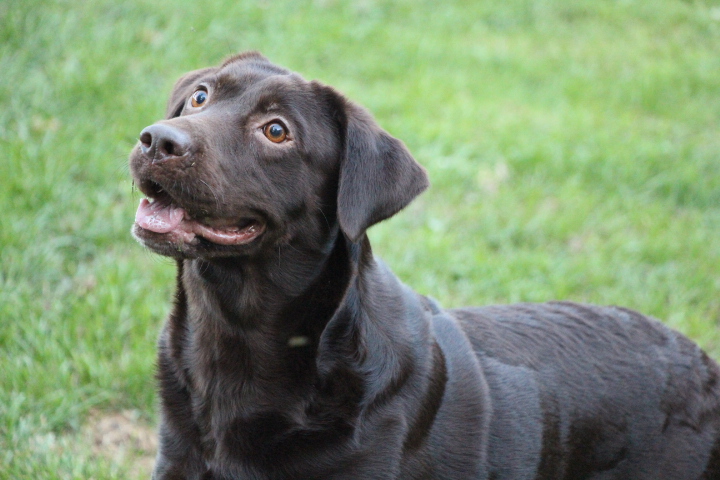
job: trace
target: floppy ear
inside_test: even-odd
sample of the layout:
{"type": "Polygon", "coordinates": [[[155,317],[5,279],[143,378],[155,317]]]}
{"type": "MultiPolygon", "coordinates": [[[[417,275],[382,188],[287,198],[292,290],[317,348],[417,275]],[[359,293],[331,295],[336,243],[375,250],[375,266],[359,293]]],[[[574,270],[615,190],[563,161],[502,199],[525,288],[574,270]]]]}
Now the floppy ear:
{"type": "Polygon", "coordinates": [[[210,67],[189,72],[181,77],[175,84],[169,98],[166,110],[165,118],[168,119],[179,116],[185,103],[191,94],[193,93],[199,79],[215,69],[215,67],[210,67]]]}
{"type": "Polygon", "coordinates": [[[345,119],[345,150],[340,166],[337,205],[340,228],[352,241],[357,241],[369,227],[390,217],[406,206],[430,185],[425,169],[416,162],[403,143],[383,130],[366,110],[340,97],[345,119]]]}

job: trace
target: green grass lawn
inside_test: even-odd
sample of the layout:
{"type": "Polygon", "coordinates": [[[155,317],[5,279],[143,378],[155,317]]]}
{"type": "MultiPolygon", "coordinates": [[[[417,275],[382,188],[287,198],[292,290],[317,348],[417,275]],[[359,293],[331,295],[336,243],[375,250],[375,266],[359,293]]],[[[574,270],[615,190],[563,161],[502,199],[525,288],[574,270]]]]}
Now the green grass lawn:
{"type": "Polygon", "coordinates": [[[133,478],[141,452],[129,448],[122,458],[99,454],[87,426],[99,415],[128,410],[139,425],[155,424],[154,343],[171,297],[173,263],[144,251],[128,234],[140,196],[133,194],[125,160],[141,129],[161,117],[170,87],[183,71],[216,63],[236,50],[259,49],[276,62],[335,86],[374,112],[381,125],[403,141],[429,171],[433,186],[402,214],[370,231],[375,249],[406,283],[450,306],[558,299],[627,306],[654,315],[694,339],[717,359],[720,352],[720,1],[640,0],[352,1],[254,1],[200,2],[6,0],[0,4],[0,386],[0,479],[133,478]]]}

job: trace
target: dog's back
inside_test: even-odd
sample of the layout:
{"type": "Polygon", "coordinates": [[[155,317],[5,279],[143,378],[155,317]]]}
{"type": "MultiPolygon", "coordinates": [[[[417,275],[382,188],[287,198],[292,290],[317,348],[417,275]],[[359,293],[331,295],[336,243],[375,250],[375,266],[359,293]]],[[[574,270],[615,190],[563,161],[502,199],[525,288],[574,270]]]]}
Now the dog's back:
{"type": "Polygon", "coordinates": [[[654,320],[628,309],[555,302],[543,304],[525,304],[451,310],[473,344],[489,388],[493,410],[488,447],[489,471],[495,470],[499,478],[584,479],[588,478],[648,480],[669,479],[720,479],[720,367],[688,339],[654,320]]]}

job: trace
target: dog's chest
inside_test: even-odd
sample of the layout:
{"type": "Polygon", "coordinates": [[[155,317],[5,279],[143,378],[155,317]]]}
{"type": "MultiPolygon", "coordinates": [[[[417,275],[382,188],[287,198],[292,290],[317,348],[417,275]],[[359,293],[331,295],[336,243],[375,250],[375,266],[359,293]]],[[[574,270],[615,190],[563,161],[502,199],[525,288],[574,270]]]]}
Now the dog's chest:
{"type": "Polygon", "coordinates": [[[183,353],[194,423],[199,429],[202,458],[212,470],[221,471],[229,465],[247,465],[248,458],[273,463],[267,452],[276,451],[278,455],[296,450],[294,435],[307,429],[314,421],[308,412],[312,388],[301,388],[279,368],[274,367],[262,352],[255,352],[250,346],[259,343],[251,338],[230,338],[212,331],[194,331],[186,345],[183,353]]]}
{"type": "Polygon", "coordinates": [[[184,352],[190,394],[191,406],[194,422],[200,431],[203,456],[208,463],[216,457],[216,451],[229,427],[230,420],[243,413],[243,405],[252,404],[245,387],[245,375],[239,374],[229,375],[227,371],[243,372],[243,356],[232,356],[200,334],[196,334],[184,352]]]}

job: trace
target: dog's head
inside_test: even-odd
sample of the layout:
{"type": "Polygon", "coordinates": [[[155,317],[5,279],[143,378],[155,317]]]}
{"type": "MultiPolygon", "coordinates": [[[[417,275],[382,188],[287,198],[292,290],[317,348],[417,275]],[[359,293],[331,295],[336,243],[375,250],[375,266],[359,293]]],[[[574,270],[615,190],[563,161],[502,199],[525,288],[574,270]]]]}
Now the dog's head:
{"type": "Polygon", "coordinates": [[[368,227],[398,212],[429,185],[424,169],[415,161],[402,143],[382,130],[365,110],[350,102],[330,87],[304,79],[252,52],[231,57],[220,66],[190,72],[177,82],[169,100],[166,119],[145,128],[129,159],[135,185],[146,197],[139,204],[133,232],[138,240],[160,254],[182,258],[236,256],[274,250],[279,242],[321,242],[338,229],[354,242],[361,238],[368,227]]]}

